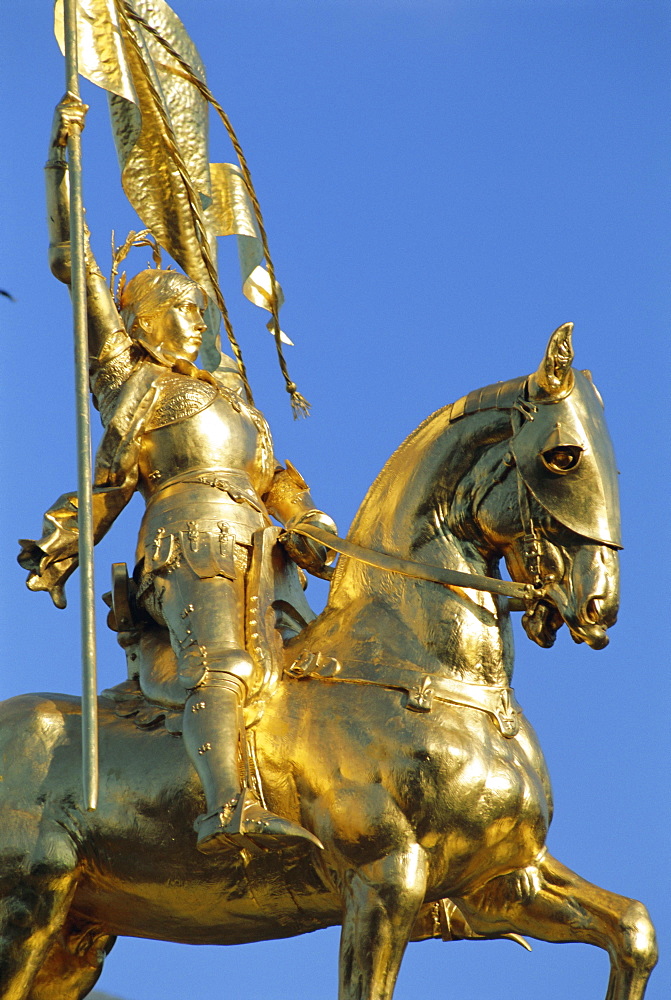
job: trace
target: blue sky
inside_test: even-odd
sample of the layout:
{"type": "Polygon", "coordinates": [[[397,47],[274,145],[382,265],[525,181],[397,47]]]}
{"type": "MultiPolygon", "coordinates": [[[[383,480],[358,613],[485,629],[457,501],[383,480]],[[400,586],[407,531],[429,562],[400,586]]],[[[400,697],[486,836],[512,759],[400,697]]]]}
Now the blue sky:
{"type": "MultiPolygon", "coordinates": [[[[515,689],[540,736],[554,782],[557,814],[548,841],[555,856],[593,882],[647,903],[664,941],[669,939],[668,658],[668,510],[669,8],[657,0],[497,0],[244,0],[174,0],[207,66],[209,84],[234,121],[252,169],[286,302],[282,324],[297,345],[289,351],[290,371],[314,407],[311,419],[294,424],[263,323],[239,295],[234,247],[220,250],[223,279],[258,401],[272,423],[278,456],[290,458],[312,484],[314,495],[345,531],[366,489],[397,444],[430,412],[478,386],[535,370],[549,333],[563,321],[575,321],[576,366],[591,369],[603,396],[621,473],[624,541],[621,615],[606,651],[575,646],[563,629],[552,651],[539,650],[518,632],[515,689]]],[[[53,106],[64,90],[62,61],[51,31],[50,4],[26,0],[4,11],[4,129],[1,284],[17,301],[0,300],[4,357],[1,400],[4,463],[11,471],[2,494],[2,611],[5,660],[0,691],[79,690],[77,599],[72,583],[68,611],[56,611],[45,596],[29,594],[14,560],[16,538],[35,535],[45,506],[75,481],[68,293],[47,272],[42,171],[53,106]]],[[[215,989],[230,996],[324,1000],[336,996],[337,932],[328,931],[289,941],[226,950],[120,940],[109,959],[99,987],[128,1000],[175,1000],[215,989]]],[[[606,993],[607,958],[593,947],[535,945],[532,955],[506,942],[409,946],[395,1000],[430,994],[472,1000],[593,998],[606,993]]],[[[91,110],[84,136],[85,198],[96,254],[107,271],[109,234],[139,227],[122,196],[103,94],[86,86],[91,110]]],[[[133,504],[98,551],[98,591],[106,590],[110,562],[132,559],[140,507],[133,504]]],[[[100,607],[100,687],[122,678],[125,667],[100,607]]],[[[647,998],[661,1000],[670,987],[668,959],[653,975],[647,998]]],[[[213,126],[211,159],[232,158],[221,128],[213,126]]],[[[324,593],[311,585],[312,602],[319,607],[324,593]]]]}

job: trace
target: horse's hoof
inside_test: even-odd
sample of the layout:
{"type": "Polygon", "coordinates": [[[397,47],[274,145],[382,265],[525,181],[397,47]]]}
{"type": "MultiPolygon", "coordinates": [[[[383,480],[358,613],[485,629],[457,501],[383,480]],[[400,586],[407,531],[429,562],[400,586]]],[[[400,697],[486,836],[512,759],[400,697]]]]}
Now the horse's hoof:
{"type": "Polygon", "coordinates": [[[323,845],[319,839],[306,829],[265,809],[249,789],[244,789],[240,794],[232,814],[229,807],[197,819],[196,824],[198,831],[197,848],[204,853],[211,853],[232,846],[257,853],[259,847],[269,849],[295,846],[305,840],[323,850],[323,845]]]}

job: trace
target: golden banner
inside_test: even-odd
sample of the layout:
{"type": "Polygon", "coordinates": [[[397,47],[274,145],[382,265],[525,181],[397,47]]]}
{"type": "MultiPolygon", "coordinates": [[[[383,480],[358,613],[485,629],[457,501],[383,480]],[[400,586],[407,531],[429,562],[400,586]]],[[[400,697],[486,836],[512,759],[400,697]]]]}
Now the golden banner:
{"type": "MultiPolygon", "coordinates": [[[[194,281],[203,286],[212,300],[217,301],[212,282],[216,280],[216,235],[237,235],[244,295],[256,305],[270,311],[271,283],[263,264],[263,251],[254,214],[239,168],[232,165],[214,164],[215,182],[213,191],[208,152],[208,102],[177,60],[166,48],[157,35],[172,48],[200,82],[206,83],[204,65],[181,21],[164,0],[77,0],[79,71],[87,80],[108,91],[112,128],[120,164],[122,184],[131,205],[159,243],[194,281]],[[147,23],[149,29],[133,18],[134,13],[147,23]]],[[[217,364],[214,346],[218,318],[202,351],[207,364],[217,364]]],[[[56,0],[54,33],[63,49],[63,0],[56,0]]]]}

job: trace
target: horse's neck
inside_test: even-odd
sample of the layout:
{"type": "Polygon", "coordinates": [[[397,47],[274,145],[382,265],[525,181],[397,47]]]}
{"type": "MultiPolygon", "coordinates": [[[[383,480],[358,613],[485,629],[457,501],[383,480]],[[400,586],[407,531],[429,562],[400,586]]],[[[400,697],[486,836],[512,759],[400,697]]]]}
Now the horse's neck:
{"type": "MultiPolygon", "coordinates": [[[[458,485],[483,454],[510,435],[510,421],[507,412],[492,410],[479,412],[454,422],[450,421],[451,406],[433,414],[405,440],[387,462],[366,495],[354,519],[348,538],[360,544],[380,548],[406,558],[417,558],[417,551],[433,546],[442,552],[441,565],[479,572],[497,558],[497,554],[480,545],[476,548],[456,537],[449,527],[447,517],[458,485]]],[[[337,579],[332,590],[335,597],[339,586],[337,579]]]]}
{"type": "MultiPolygon", "coordinates": [[[[350,559],[342,560],[332,586],[325,619],[337,618],[352,641],[341,640],[346,648],[360,650],[375,645],[378,658],[396,656],[431,672],[495,684],[510,676],[512,669],[512,643],[508,618],[491,595],[471,590],[459,592],[374,569],[350,559]],[[385,633],[370,637],[378,622],[385,633]]],[[[457,538],[448,525],[448,515],[457,486],[482,451],[506,436],[510,421],[504,414],[490,411],[449,423],[450,407],[431,416],[393,454],[371,487],[354,520],[348,537],[359,544],[415,561],[488,576],[495,572],[499,556],[479,545],[457,538]]]]}

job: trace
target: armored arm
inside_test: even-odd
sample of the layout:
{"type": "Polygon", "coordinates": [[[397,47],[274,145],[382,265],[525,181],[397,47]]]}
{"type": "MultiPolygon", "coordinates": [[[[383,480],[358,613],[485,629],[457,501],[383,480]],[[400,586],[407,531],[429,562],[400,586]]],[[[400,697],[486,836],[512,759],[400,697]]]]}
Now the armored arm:
{"type": "MultiPolygon", "coordinates": [[[[49,157],[45,166],[46,197],[49,234],[49,260],[52,273],[61,281],[69,285],[71,278],[68,165],[65,154],[68,135],[74,124],[82,128],[87,106],[70,94],[66,94],[55,110],[49,147],[49,157]]],[[[90,249],[87,233],[86,263],[87,279],[87,307],[90,354],[94,370],[128,348],[131,343],[117,310],[111,293],[90,249]]]]}
{"type": "Polygon", "coordinates": [[[330,565],[335,557],[335,553],[314,541],[293,533],[292,529],[301,525],[315,525],[337,535],[337,528],[333,520],[316,506],[310,493],[309,486],[291,463],[287,461],[286,468],[280,466],[276,469],[271,487],[264,500],[268,511],[287,528],[282,540],[284,546],[293,560],[314,575],[329,579],[331,574],[330,565]]]}
{"type": "MultiPolygon", "coordinates": [[[[78,565],[78,545],[79,533],[78,516],[79,506],[76,492],[63,495],[45,512],[43,526],[43,535],[39,540],[19,539],[21,550],[17,558],[20,565],[28,571],[27,586],[31,591],[47,591],[58,608],[66,608],[65,584],[78,565]]],[[[94,485],[93,492],[94,545],[103,537],[134,491],[135,480],[130,476],[113,486],[94,485]]]]}

